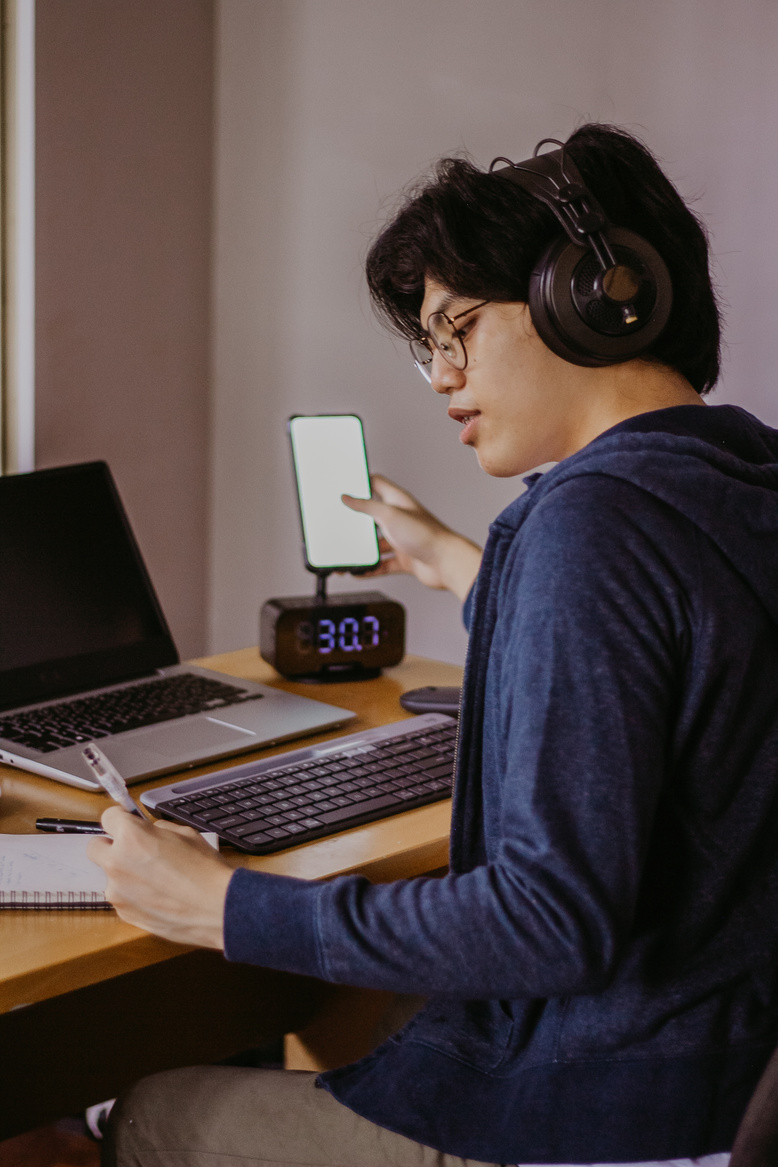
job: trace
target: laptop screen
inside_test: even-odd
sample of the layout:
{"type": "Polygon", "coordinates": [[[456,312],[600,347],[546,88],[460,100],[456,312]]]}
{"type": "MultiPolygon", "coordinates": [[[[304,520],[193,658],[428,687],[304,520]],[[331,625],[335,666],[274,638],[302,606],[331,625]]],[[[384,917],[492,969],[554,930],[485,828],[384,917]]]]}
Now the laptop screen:
{"type": "Polygon", "coordinates": [[[0,709],[5,709],[126,680],[178,662],[177,654],[106,463],[90,463],[0,478],[0,709]]]}

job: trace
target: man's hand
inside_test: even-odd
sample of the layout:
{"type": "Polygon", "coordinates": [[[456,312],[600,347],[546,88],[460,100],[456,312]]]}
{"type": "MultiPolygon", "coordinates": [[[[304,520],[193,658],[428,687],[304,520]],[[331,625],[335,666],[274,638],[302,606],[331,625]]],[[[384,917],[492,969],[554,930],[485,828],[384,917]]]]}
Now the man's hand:
{"type": "Polygon", "coordinates": [[[413,574],[428,587],[450,590],[464,601],[480,566],[482,550],[474,543],[450,529],[427,510],[409,493],[382,476],[374,475],[371,480],[373,493],[372,499],[358,499],[344,494],[343,501],[351,509],[369,514],[379,526],[383,538],[379,541],[383,559],[374,571],[363,573],[368,576],[402,572],[413,574]]]}
{"type": "Polygon", "coordinates": [[[98,836],[90,841],[87,853],[90,859],[104,869],[108,878],[106,896],[123,920],[170,940],[184,944],[223,949],[223,923],[225,898],[232,870],[192,828],[166,822],[147,823],[115,806],[102,813],[101,822],[110,839],[98,836]]]}

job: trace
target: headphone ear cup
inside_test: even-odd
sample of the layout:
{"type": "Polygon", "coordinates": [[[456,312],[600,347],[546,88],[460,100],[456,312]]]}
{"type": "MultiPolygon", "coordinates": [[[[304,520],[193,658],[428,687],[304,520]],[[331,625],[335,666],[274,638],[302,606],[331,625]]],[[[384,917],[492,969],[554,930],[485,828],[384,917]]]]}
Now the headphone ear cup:
{"type": "Polygon", "coordinates": [[[589,367],[601,367],[630,360],[640,355],[657,339],[667,322],[672,304],[672,286],[667,266],[654,247],[635,233],[619,228],[608,228],[607,237],[617,261],[638,275],[639,289],[634,301],[637,319],[634,323],[625,321],[621,308],[604,293],[599,281],[600,265],[591,247],[576,245],[563,236],[553,241],[540,258],[530,277],[529,304],[533,324],[544,343],[557,355],[574,364],[589,367]]]}

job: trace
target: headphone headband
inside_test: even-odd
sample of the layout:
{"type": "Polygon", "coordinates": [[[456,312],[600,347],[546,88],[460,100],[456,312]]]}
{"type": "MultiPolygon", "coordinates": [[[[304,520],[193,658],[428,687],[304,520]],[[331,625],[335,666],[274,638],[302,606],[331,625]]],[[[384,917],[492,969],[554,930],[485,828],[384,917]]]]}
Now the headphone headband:
{"type": "MultiPolygon", "coordinates": [[[[502,158],[494,159],[489,172],[514,182],[542,201],[552,210],[572,242],[579,245],[586,243],[589,237],[607,227],[608,221],[599,203],[587,189],[573,159],[565,155],[564,145],[560,143],[559,149],[543,154],[535,153],[531,159],[521,163],[514,163],[502,158]],[[505,161],[507,166],[494,170],[497,161],[505,161]]],[[[541,145],[554,139],[544,139],[541,145]]]]}
{"type": "Polygon", "coordinates": [[[513,182],[549,207],[568,238],[555,240],[537,263],[530,280],[530,311],[537,330],[548,347],[571,363],[592,366],[606,365],[635,358],[654,342],[667,322],[672,302],[672,288],[667,266],[651,244],[632,232],[612,227],[598,200],[592,195],[564,144],[554,139],[542,139],[531,158],[518,164],[503,157],[495,158],[488,171],[496,177],[513,182]],[[559,148],[542,154],[540,147],[551,142],[559,148]]]}

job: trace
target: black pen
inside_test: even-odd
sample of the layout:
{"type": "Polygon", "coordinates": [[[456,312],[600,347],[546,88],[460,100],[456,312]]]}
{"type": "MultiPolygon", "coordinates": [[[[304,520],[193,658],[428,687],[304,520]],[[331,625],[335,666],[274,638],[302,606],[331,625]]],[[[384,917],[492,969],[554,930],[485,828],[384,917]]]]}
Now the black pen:
{"type": "Polygon", "coordinates": [[[38,818],[35,825],[37,830],[53,833],[98,834],[105,834],[100,822],[94,821],[51,818],[38,818]]]}

